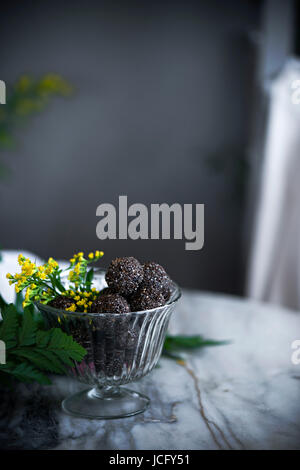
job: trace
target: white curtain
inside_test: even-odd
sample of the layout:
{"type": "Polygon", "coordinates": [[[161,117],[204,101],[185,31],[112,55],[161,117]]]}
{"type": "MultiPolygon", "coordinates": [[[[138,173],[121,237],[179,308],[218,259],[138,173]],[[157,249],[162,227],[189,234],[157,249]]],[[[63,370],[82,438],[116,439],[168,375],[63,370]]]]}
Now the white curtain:
{"type": "Polygon", "coordinates": [[[281,73],[272,83],[270,93],[270,107],[264,153],[260,194],[258,198],[257,213],[248,281],[248,295],[253,298],[284,305],[294,309],[300,310],[300,61],[292,59],[286,65],[281,73]]]}

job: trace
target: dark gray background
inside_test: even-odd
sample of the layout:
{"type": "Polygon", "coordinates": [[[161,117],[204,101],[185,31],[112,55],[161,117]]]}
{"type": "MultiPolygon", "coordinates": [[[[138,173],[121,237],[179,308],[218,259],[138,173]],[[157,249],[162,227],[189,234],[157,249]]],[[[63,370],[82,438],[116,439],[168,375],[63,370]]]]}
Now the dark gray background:
{"type": "Polygon", "coordinates": [[[134,255],[142,260],[157,259],[182,286],[241,294],[244,274],[241,248],[244,208],[243,194],[245,185],[244,161],[246,157],[256,54],[248,36],[259,28],[260,1],[145,2],[59,1],[50,2],[27,2],[1,7],[0,28],[0,76],[8,83],[13,83],[20,74],[27,73],[37,76],[50,72],[59,73],[72,82],[77,91],[71,99],[55,99],[47,110],[31,120],[26,127],[18,132],[16,150],[4,152],[1,157],[12,170],[10,179],[0,182],[0,242],[3,248],[29,249],[41,256],[70,257],[75,250],[104,250],[106,263],[117,255],[134,255]],[[185,251],[183,241],[98,241],[96,235],[96,207],[103,202],[117,204],[118,195],[127,194],[129,203],[205,203],[205,248],[199,252],[185,251]]]}

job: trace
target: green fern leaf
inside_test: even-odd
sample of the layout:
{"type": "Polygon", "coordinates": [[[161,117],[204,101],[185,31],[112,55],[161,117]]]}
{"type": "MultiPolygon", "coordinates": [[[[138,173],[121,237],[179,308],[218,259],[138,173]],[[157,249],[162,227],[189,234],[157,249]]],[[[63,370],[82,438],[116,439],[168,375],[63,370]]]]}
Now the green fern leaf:
{"type": "MultiPolygon", "coordinates": [[[[57,357],[57,355],[52,351],[48,349],[38,348],[38,353],[46,359],[44,360],[46,360],[50,361],[53,366],[57,369],[57,373],[61,374],[65,374],[66,372],[66,368],[64,362],[61,357],[57,357]]],[[[71,366],[73,366],[73,363],[71,363],[71,366]]]]}
{"type": "Polygon", "coordinates": [[[52,334],[52,330],[45,331],[41,330],[39,330],[36,335],[36,342],[37,346],[43,348],[47,346],[50,340],[52,334]]]}
{"type": "Polygon", "coordinates": [[[37,326],[32,313],[29,309],[25,308],[24,310],[24,314],[22,320],[22,325],[19,334],[19,345],[22,346],[29,346],[35,344],[36,340],[36,338],[37,326]]]}
{"type": "Polygon", "coordinates": [[[22,358],[33,364],[35,366],[40,370],[50,371],[49,372],[61,374],[65,373],[65,369],[57,359],[54,354],[54,357],[48,350],[47,352],[42,350],[30,348],[25,348],[21,349],[18,349],[12,352],[15,357],[22,358]]]}
{"type": "Polygon", "coordinates": [[[44,373],[44,371],[53,373],[62,374],[66,374],[66,367],[74,367],[74,361],[81,361],[86,353],[85,349],[74,341],[72,337],[63,332],[60,328],[53,328],[47,331],[43,330],[43,325],[37,321],[34,313],[33,308],[25,308],[23,313],[18,312],[13,304],[6,305],[0,300],[0,304],[4,312],[3,319],[0,323],[0,338],[5,342],[7,351],[7,363],[0,366],[0,383],[13,384],[13,378],[26,383],[36,382],[43,384],[51,384],[50,380],[44,373]]]}
{"type": "MultiPolygon", "coordinates": [[[[70,367],[74,367],[74,363],[72,359],[70,359],[70,357],[69,352],[65,351],[62,349],[58,350],[60,351],[53,350],[55,351],[51,351],[52,353],[56,355],[58,359],[64,363],[66,365],[70,367]]],[[[76,359],[79,363],[82,359],[82,356],[81,358],[76,359]]]]}
{"type": "Polygon", "coordinates": [[[20,381],[27,383],[37,382],[44,385],[48,385],[51,384],[50,379],[37,369],[31,365],[25,362],[22,363],[15,366],[11,363],[1,366],[0,370],[3,372],[11,375],[20,381]]]}
{"type": "Polygon", "coordinates": [[[86,353],[86,350],[80,345],[74,341],[72,337],[63,332],[58,328],[54,328],[53,330],[51,339],[49,345],[49,349],[56,353],[59,356],[60,351],[62,350],[67,353],[70,358],[77,361],[81,361],[86,353]]]}
{"type": "Polygon", "coordinates": [[[5,309],[4,319],[1,323],[0,332],[0,339],[3,340],[6,346],[6,350],[16,346],[17,342],[17,332],[19,324],[18,322],[19,318],[19,314],[18,314],[16,309],[13,304],[9,304],[5,309]]]}
{"type": "Polygon", "coordinates": [[[0,310],[2,318],[4,318],[5,314],[5,310],[8,306],[7,302],[5,301],[1,295],[0,296],[0,310]]]}

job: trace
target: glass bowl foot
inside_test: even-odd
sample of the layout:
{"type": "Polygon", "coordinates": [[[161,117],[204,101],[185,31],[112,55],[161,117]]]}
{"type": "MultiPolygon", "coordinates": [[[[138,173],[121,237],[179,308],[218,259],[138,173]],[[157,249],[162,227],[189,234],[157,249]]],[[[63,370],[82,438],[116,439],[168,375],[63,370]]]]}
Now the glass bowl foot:
{"type": "Polygon", "coordinates": [[[62,403],[62,409],[67,413],[74,416],[92,419],[115,419],[129,417],[145,411],[149,405],[150,399],[146,396],[137,392],[121,387],[103,387],[103,388],[96,386],[96,387],[79,392],[66,398],[62,403]]]}

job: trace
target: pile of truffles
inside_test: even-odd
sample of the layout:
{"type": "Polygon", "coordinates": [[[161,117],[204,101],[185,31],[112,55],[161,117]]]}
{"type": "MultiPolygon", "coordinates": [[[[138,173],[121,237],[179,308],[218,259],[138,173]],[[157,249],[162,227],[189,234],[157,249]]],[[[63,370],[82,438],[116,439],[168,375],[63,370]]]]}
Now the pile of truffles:
{"type": "Polygon", "coordinates": [[[171,295],[172,282],[162,266],[153,262],[148,262],[142,265],[138,260],[133,257],[115,258],[109,266],[106,273],[106,280],[108,287],[101,291],[98,297],[91,306],[90,311],[93,313],[126,313],[156,308],[164,305],[171,295]]]}
{"type": "MultiPolygon", "coordinates": [[[[59,326],[72,335],[74,339],[86,349],[87,354],[83,362],[89,372],[83,372],[88,376],[96,372],[98,380],[106,383],[108,379],[121,381],[124,374],[140,364],[147,359],[142,355],[152,317],[151,313],[135,318],[129,313],[139,311],[153,309],[164,305],[170,297],[172,289],[172,282],[161,265],[153,262],[149,262],[142,265],[138,260],[132,257],[115,258],[108,268],[106,275],[107,287],[100,292],[97,298],[90,307],[90,313],[107,313],[112,315],[97,316],[86,321],[84,316],[71,318],[67,321],[62,322],[59,326]]],[[[54,307],[63,309],[72,304],[72,299],[61,296],[50,303],[54,307]]]]}

